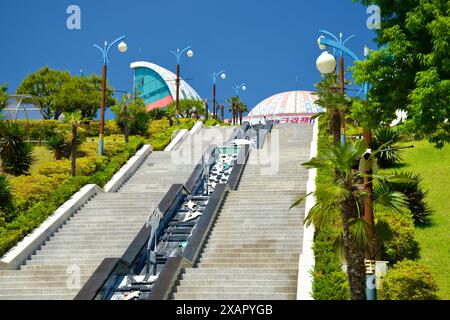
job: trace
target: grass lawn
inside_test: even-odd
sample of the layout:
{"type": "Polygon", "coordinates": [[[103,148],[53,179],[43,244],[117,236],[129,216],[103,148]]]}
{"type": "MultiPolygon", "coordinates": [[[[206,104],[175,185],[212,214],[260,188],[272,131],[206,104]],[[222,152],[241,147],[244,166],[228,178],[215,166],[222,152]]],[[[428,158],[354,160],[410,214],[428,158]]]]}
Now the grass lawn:
{"type": "Polygon", "coordinates": [[[424,228],[416,228],[416,239],[419,243],[420,247],[420,262],[428,266],[431,270],[438,284],[439,288],[438,294],[441,299],[450,299],[450,274],[449,270],[450,258],[450,146],[447,146],[440,150],[436,149],[426,141],[413,142],[415,148],[405,150],[402,154],[405,165],[401,170],[413,171],[421,174],[424,180],[423,185],[429,192],[427,200],[433,211],[431,218],[432,225],[424,228]]]}

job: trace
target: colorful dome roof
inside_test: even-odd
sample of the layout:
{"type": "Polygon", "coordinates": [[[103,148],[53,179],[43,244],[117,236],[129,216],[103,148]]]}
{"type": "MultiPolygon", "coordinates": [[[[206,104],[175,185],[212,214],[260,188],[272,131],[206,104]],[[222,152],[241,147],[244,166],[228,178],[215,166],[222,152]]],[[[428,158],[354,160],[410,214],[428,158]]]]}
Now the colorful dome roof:
{"type": "Polygon", "coordinates": [[[318,97],[309,91],[291,91],[289,92],[279,93],[264,100],[251,110],[248,116],[251,117],[273,116],[294,115],[301,115],[316,114],[324,111],[324,109],[315,103],[318,97]]]}

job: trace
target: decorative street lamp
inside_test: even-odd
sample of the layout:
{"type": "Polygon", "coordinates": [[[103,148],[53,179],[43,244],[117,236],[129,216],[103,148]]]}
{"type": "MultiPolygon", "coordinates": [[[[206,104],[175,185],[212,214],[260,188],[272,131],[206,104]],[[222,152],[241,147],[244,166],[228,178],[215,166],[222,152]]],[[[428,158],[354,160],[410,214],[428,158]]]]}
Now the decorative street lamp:
{"type": "Polygon", "coordinates": [[[118,50],[122,53],[126,52],[128,48],[126,43],[122,40],[126,40],[126,36],[121,36],[108,45],[108,41],[105,41],[103,49],[94,43],[94,47],[98,48],[102,53],[102,65],[103,63],[102,72],[102,96],[101,105],[100,124],[98,150],[98,155],[101,156],[103,155],[104,143],[104,131],[106,96],[106,86],[107,70],[107,66],[109,63],[108,54],[110,50],[115,44],[119,43],[118,50]]]}
{"type": "MultiPolygon", "coordinates": [[[[354,61],[361,60],[352,51],[344,45],[355,36],[353,35],[344,40],[341,32],[338,38],[330,32],[323,30],[318,31],[323,34],[318,38],[317,42],[321,50],[325,50],[329,47],[331,47],[333,51],[333,55],[332,55],[327,52],[322,53],[319,57],[316,62],[317,67],[322,74],[328,74],[334,72],[336,65],[336,60],[334,56],[339,55],[339,66],[340,88],[341,95],[344,96],[345,87],[344,86],[344,53],[350,56],[354,61]],[[331,37],[333,39],[326,38],[324,35],[331,37]]],[[[342,111],[340,114],[340,140],[341,144],[345,144],[345,116],[342,111]]]]}
{"type": "MultiPolygon", "coordinates": [[[[322,53],[316,61],[316,65],[319,71],[323,74],[328,74],[334,72],[336,65],[336,60],[334,56],[339,55],[339,62],[340,68],[339,72],[340,80],[340,92],[343,97],[344,93],[344,61],[343,59],[344,53],[351,57],[355,61],[359,61],[359,57],[344,45],[355,36],[352,35],[343,41],[341,32],[339,36],[339,39],[328,31],[320,30],[321,35],[317,41],[320,49],[325,50],[330,46],[333,51],[333,55],[330,54],[326,51],[322,53]],[[326,38],[324,35],[331,37],[332,39],[326,38]]],[[[364,219],[370,226],[372,235],[371,238],[375,236],[374,228],[373,205],[372,165],[371,157],[365,156],[372,153],[372,134],[370,128],[363,128],[363,136],[368,148],[364,156],[364,187],[366,194],[366,198],[364,204],[364,219]]],[[[341,144],[345,144],[345,117],[342,111],[340,117],[341,144]]],[[[375,288],[371,286],[366,286],[366,295],[368,300],[375,300],[375,288]]],[[[358,94],[363,93],[363,97],[364,103],[367,103],[368,83],[365,83],[358,94]]],[[[369,48],[366,44],[364,47],[364,56],[366,59],[369,55],[369,48]]],[[[366,285],[373,277],[373,275],[366,275],[366,285]]],[[[375,255],[375,256],[370,258],[377,258],[375,250],[369,250],[370,255],[375,255]]]]}
{"type": "Polygon", "coordinates": [[[225,81],[226,77],[225,71],[220,71],[219,73],[215,73],[211,74],[210,75],[213,80],[213,119],[217,119],[216,100],[216,80],[219,75],[221,79],[225,81]]]}
{"type": "Polygon", "coordinates": [[[188,46],[182,50],[178,49],[177,49],[176,53],[175,51],[170,51],[171,53],[175,55],[177,62],[177,68],[176,89],[176,100],[177,120],[177,125],[178,123],[178,117],[180,114],[179,100],[180,80],[180,72],[181,58],[185,51],[188,58],[192,58],[194,54],[192,50],[192,46],[188,46]]]}

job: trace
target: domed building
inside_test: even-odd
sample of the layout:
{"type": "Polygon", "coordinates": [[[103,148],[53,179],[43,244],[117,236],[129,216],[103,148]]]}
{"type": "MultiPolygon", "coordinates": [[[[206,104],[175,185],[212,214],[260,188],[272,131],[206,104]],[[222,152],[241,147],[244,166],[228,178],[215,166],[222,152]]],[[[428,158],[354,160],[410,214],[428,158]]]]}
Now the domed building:
{"type": "Polygon", "coordinates": [[[324,111],[324,109],[315,103],[318,97],[309,91],[291,91],[287,92],[281,93],[272,96],[264,100],[254,107],[244,120],[256,124],[265,120],[274,120],[275,123],[307,123],[312,122],[311,118],[312,116],[324,111]]]}
{"type": "MultiPolygon", "coordinates": [[[[134,92],[140,97],[144,99],[148,111],[164,108],[176,100],[176,74],[156,64],[144,61],[132,62],[130,66],[134,71],[134,92]]],[[[189,99],[201,100],[200,95],[184,80],[180,78],[180,100],[189,99]]]]}

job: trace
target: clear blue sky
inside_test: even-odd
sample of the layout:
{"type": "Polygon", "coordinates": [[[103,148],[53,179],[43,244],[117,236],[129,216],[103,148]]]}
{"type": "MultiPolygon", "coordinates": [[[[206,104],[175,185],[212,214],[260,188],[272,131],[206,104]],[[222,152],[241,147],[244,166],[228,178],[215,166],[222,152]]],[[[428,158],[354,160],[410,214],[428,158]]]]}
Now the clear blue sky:
{"type": "Polygon", "coordinates": [[[349,0],[131,0],[125,1],[107,0],[20,0],[8,1],[2,0],[0,6],[0,31],[1,39],[0,80],[9,84],[11,94],[27,74],[35,71],[46,65],[77,74],[82,67],[85,74],[101,73],[100,52],[91,45],[101,44],[106,40],[111,41],[121,35],[127,35],[128,53],[120,54],[116,49],[111,52],[108,79],[115,90],[132,90],[132,74],[129,63],[139,59],[139,47],[143,48],[141,59],[153,62],[174,71],[176,58],[168,51],[193,44],[195,55],[193,59],[182,59],[182,77],[193,79],[188,81],[203,98],[211,98],[212,84],[208,74],[223,69],[227,71],[228,79],[218,83],[218,100],[224,100],[233,94],[232,86],[246,81],[248,90],[240,96],[252,108],[259,102],[272,94],[296,89],[313,90],[320,77],[314,64],[320,52],[316,43],[319,29],[325,29],[337,34],[342,31],[345,37],[353,33],[357,37],[347,45],[362,57],[363,44],[368,44],[375,49],[374,32],[366,27],[367,14],[364,7],[349,0]],[[66,9],[71,3],[81,6],[82,29],[70,31],[66,27],[66,9]]]}

